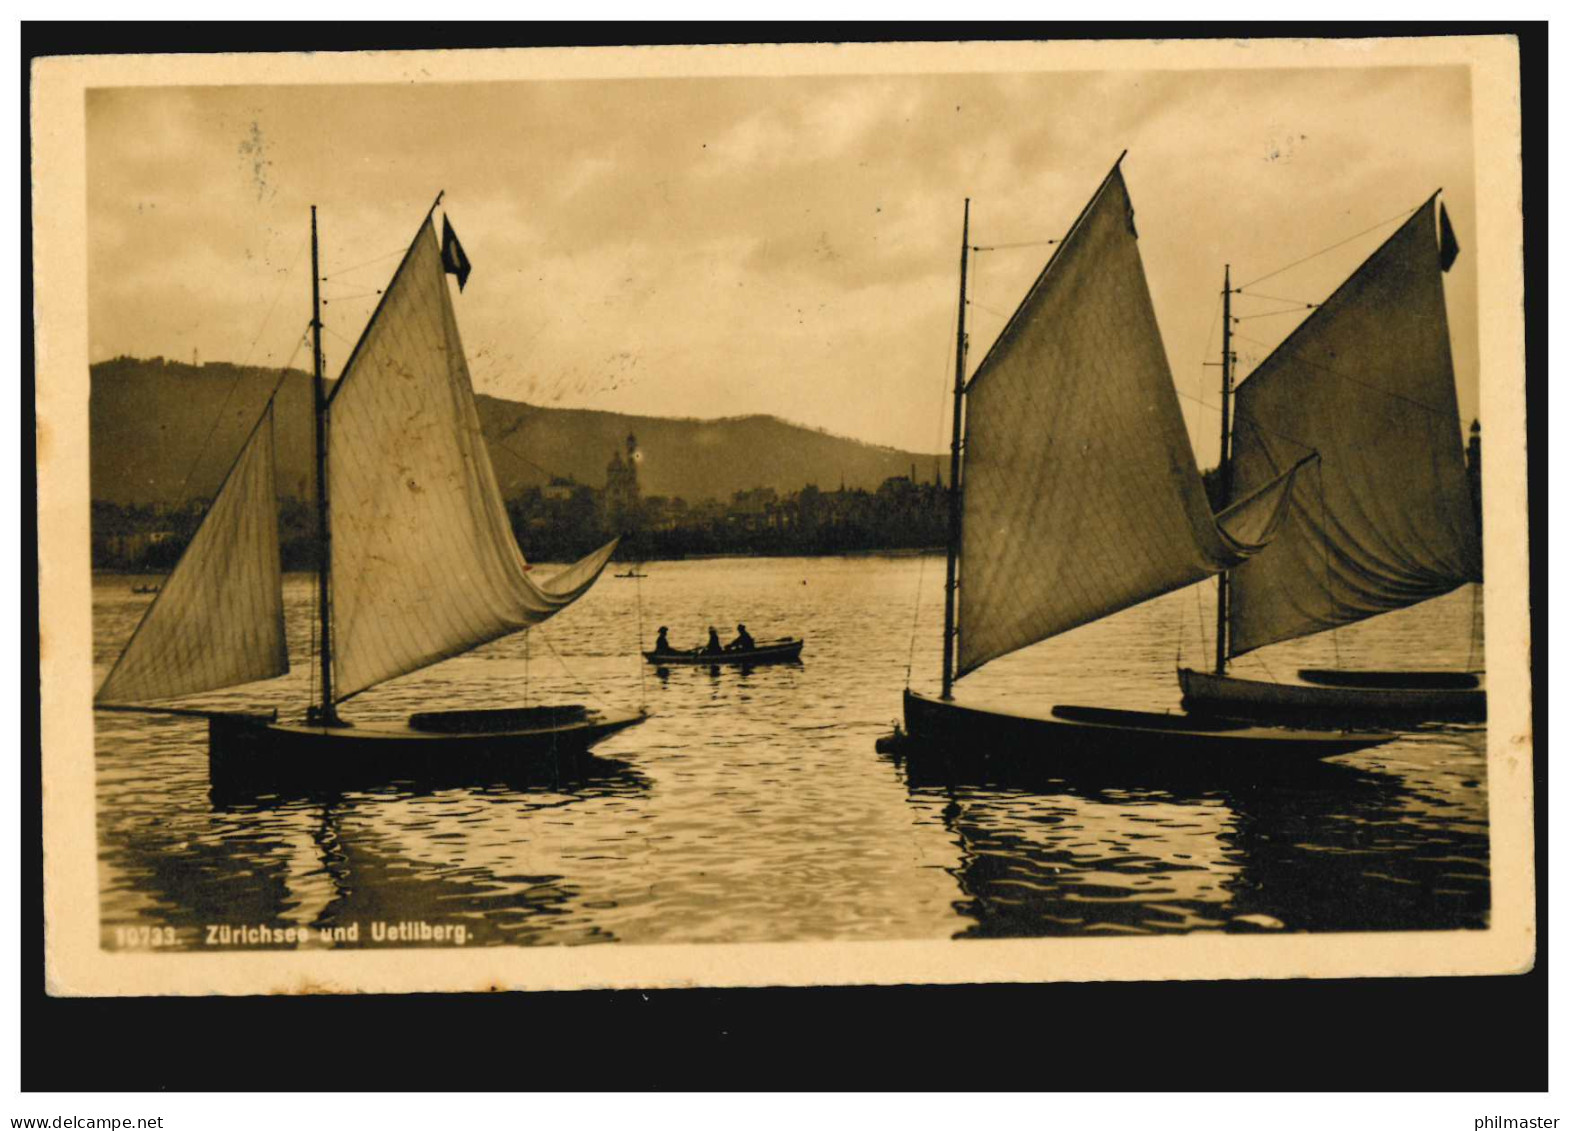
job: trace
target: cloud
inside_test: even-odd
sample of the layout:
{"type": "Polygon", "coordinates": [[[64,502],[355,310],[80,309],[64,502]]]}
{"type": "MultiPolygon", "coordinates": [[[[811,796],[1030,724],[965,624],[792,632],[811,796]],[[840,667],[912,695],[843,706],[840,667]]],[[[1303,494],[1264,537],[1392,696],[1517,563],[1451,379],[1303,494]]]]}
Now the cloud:
{"type": "MultiPolygon", "coordinates": [[[[1474,209],[1467,73],[1452,69],[1323,70],[681,79],[330,87],[171,88],[95,91],[89,97],[89,331],[94,359],[122,353],[282,361],[309,312],[308,208],[320,207],[330,369],[342,362],[418,221],[439,189],[475,267],[457,308],[476,383],[485,392],[548,403],[682,416],[769,412],[875,441],[931,450],[940,445],[945,370],[951,365],[962,201],[971,197],[974,243],[1031,243],[1061,236],[1122,148],[1155,305],[1201,459],[1215,448],[1210,331],[1225,262],[1244,278],[1288,264],[1419,202],[1441,184],[1465,247],[1474,209]]],[[[978,359],[1051,252],[1037,246],[978,254],[973,265],[972,357],[978,359]]],[[[1464,412],[1475,407],[1475,267],[1465,254],[1448,279],[1464,412]]],[[[1305,298],[1322,297],[1377,244],[1377,231],[1283,278],[1305,298]]],[[[1294,319],[1250,322],[1266,350],[1294,319]]]]}

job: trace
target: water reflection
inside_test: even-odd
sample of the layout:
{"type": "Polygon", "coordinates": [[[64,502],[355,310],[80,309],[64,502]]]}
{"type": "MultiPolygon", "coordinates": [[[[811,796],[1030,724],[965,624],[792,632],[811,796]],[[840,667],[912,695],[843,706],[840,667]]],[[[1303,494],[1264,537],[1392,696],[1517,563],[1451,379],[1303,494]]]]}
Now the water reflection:
{"type": "Polygon", "coordinates": [[[937,812],[961,853],[953,875],[963,895],[954,907],[971,922],[959,936],[987,937],[1265,930],[1345,931],[1485,927],[1490,904],[1484,798],[1467,802],[1439,792],[1443,749],[1463,755],[1467,747],[1438,727],[1416,739],[1437,757],[1427,763],[1324,763],[1291,778],[1223,789],[1088,787],[1037,774],[1023,781],[989,771],[981,781],[957,773],[951,760],[899,759],[914,807],[937,812]]]}
{"type": "Polygon", "coordinates": [[[209,924],[309,928],[304,945],[333,946],[332,928],[344,928],[343,943],[364,944],[374,924],[424,920],[447,928],[462,924],[467,943],[558,941],[589,942],[614,938],[594,922],[596,911],[571,877],[579,861],[615,861],[613,846],[577,843],[572,831],[636,809],[649,793],[649,781],[624,761],[590,757],[572,778],[526,787],[515,781],[478,788],[437,789],[394,784],[363,792],[213,794],[208,807],[176,809],[172,820],[157,823],[117,822],[104,841],[104,858],[111,863],[105,894],[134,894],[135,915],[105,915],[106,938],[115,925],[149,919],[179,929],[182,945],[206,946],[209,924]]]}
{"type": "MultiPolygon", "coordinates": [[[[184,947],[201,948],[206,923],[326,927],[423,919],[466,927],[469,944],[925,939],[965,936],[1271,929],[1431,928],[1485,923],[1488,904],[1485,727],[1434,728],[1351,758],[1318,785],[1197,793],[1145,781],[1138,790],[1085,783],[928,780],[872,749],[899,714],[899,688],[937,674],[942,598],[940,557],[664,562],[637,586],[603,586],[543,627],[371,690],[351,704],[355,720],[394,720],[427,708],[574,702],[649,708],[649,720],[598,745],[589,772],[494,783],[484,788],[399,788],[303,795],[214,793],[208,773],[205,726],[198,721],[118,714],[95,715],[101,916],[109,946],[116,926],[177,925],[184,947]],[[808,639],[804,664],[652,670],[639,653],[638,626],[736,623],[808,639]]],[[[1200,611],[1188,591],[987,665],[964,684],[1029,705],[1066,701],[1156,709],[1177,706],[1174,641],[1200,611]]],[[[1371,622],[1361,644],[1347,636],[1341,649],[1364,667],[1415,653],[1458,666],[1471,599],[1465,593],[1371,622]]],[[[287,720],[309,703],[312,578],[291,574],[285,586],[293,669],[285,679],[202,698],[217,709],[278,708],[287,720]]],[[[95,577],[95,660],[102,678],[149,600],[122,578],[95,577]]]]}

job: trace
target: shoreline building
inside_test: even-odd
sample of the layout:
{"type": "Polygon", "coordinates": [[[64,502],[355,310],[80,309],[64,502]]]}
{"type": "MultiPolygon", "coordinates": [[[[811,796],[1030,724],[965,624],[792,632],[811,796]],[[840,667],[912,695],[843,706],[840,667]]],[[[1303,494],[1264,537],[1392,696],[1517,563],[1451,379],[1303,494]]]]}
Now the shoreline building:
{"type": "Polygon", "coordinates": [[[638,476],[638,464],[641,458],[635,435],[629,432],[625,442],[625,458],[620,450],[613,452],[606,470],[606,484],[604,494],[604,524],[607,531],[613,534],[633,533],[638,527],[641,514],[641,494],[638,476]]]}

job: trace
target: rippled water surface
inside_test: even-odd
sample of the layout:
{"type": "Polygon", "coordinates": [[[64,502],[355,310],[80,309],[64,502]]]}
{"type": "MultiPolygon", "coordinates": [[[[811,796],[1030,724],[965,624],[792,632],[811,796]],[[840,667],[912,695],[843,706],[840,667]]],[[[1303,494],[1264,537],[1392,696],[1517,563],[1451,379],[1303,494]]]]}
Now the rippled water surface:
{"type": "MultiPolygon", "coordinates": [[[[602,743],[588,774],[531,788],[380,789],[318,797],[213,798],[208,782],[205,724],[196,719],[97,714],[101,913],[105,945],[117,945],[116,927],[174,926],[179,946],[200,947],[208,924],[299,926],[319,928],[411,920],[464,926],[470,944],[886,939],[1234,931],[1485,927],[1489,908],[1485,726],[1427,726],[1294,783],[1183,792],[1039,782],[1026,789],[931,780],[873,747],[897,717],[909,664],[916,689],[932,689],[939,664],[942,561],[932,556],[651,562],[642,581],[605,577],[586,599],[543,627],[364,694],[345,709],[351,719],[397,719],[418,708],[559,701],[647,704],[653,718],[602,743]],[[740,621],[760,640],[792,633],[808,640],[801,666],[657,672],[636,662],[636,646],[664,623],[679,646],[740,621]]],[[[961,683],[959,693],[1047,706],[1055,701],[1175,709],[1177,657],[1203,662],[1208,587],[1172,595],[992,664],[961,683]]],[[[1461,667],[1472,649],[1473,593],[1469,590],[1329,636],[1270,649],[1238,672],[1286,674],[1302,665],[1461,667]]],[[[294,673],[281,680],[202,698],[202,706],[276,707],[298,718],[309,696],[312,579],[300,575],[286,582],[294,673]]],[[[102,679],[150,598],[130,591],[146,579],[105,575],[95,579],[96,670],[102,679]]]]}

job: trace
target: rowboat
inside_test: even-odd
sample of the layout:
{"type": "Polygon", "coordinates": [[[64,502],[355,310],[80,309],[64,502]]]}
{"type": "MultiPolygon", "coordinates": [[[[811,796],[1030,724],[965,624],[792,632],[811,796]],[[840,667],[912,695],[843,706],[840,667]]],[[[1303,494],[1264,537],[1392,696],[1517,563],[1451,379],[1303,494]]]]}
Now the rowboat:
{"type": "Polygon", "coordinates": [[[721,665],[744,666],[798,662],[804,646],[804,639],[787,638],[782,640],[761,643],[752,649],[711,652],[700,649],[673,651],[644,651],[643,656],[649,662],[660,666],[673,665],[708,666],[721,665]]]}

